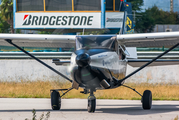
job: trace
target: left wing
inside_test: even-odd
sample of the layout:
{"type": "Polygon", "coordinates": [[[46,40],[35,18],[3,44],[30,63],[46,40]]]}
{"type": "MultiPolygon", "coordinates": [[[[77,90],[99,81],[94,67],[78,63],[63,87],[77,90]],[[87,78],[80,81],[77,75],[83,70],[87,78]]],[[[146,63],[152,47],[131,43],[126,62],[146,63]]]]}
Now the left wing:
{"type": "MultiPolygon", "coordinates": [[[[163,59],[159,59],[149,65],[147,66],[158,66],[173,65],[179,65],[179,60],[175,60],[169,59],[171,60],[163,59]]],[[[135,67],[140,67],[147,63],[151,61],[150,59],[128,59],[127,62],[130,66],[135,67]]]]}
{"type": "Polygon", "coordinates": [[[5,39],[9,39],[13,41],[12,42],[19,46],[24,47],[41,47],[58,48],[70,48],[75,46],[75,41],[76,35],[52,35],[36,34],[0,34],[0,46],[11,46],[10,44],[5,41],[5,39]]]}
{"type": "Polygon", "coordinates": [[[179,44],[179,32],[164,32],[160,33],[150,33],[134,34],[129,34],[121,35],[117,35],[117,40],[118,40],[120,44],[125,45],[127,47],[155,47],[168,46],[172,46],[177,44],[178,42],[179,44]]]}
{"type": "MultiPolygon", "coordinates": [[[[117,35],[117,39],[121,45],[124,45],[128,47],[155,47],[170,46],[174,46],[178,44],[179,42],[179,32],[163,32],[161,33],[147,33],[137,34],[133,34],[117,35]]],[[[175,60],[169,59],[170,60],[164,59],[166,60],[158,59],[157,60],[149,65],[149,66],[153,66],[170,65],[179,65],[179,60],[175,60]]],[[[152,60],[146,59],[128,59],[128,64],[134,67],[140,67],[145,64],[151,61],[152,60]]]]}

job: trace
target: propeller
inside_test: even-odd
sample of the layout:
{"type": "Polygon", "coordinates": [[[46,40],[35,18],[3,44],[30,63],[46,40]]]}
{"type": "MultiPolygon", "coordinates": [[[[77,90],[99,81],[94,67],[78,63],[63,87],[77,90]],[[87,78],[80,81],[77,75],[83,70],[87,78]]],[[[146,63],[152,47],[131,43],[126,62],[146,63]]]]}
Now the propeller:
{"type": "Polygon", "coordinates": [[[83,68],[84,67],[90,66],[89,65],[91,61],[91,59],[89,55],[90,54],[84,53],[77,55],[76,60],[76,62],[78,66],[83,68]]]}

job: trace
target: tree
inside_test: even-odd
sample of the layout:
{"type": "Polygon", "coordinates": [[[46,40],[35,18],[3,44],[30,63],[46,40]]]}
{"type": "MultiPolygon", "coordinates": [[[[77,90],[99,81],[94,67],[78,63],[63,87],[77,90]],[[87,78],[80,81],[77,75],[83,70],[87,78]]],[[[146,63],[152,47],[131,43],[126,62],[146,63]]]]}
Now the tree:
{"type": "Polygon", "coordinates": [[[136,20],[135,30],[140,33],[144,33],[151,32],[153,29],[155,25],[155,20],[152,16],[150,12],[151,11],[147,11],[143,13],[140,13],[141,17],[138,17],[136,20]]]}
{"type": "Polygon", "coordinates": [[[136,11],[140,11],[142,9],[140,8],[143,4],[143,0],[127,0],[128,3],[129,1],[132,5],[132,10],[136,11]]]}
{"type": "Polygon", "coordinates": [[[40,31],[39,34],[52,34],[54,32],[48,31],[40,31]]]}
{"type": "Polygon", "coordinates": [[[9,33],[10,27],[10,25],[5,21],[0,18],[0,33],[9,33]]]}
{"type": "Polygon", "coordinates": [[[0,8],[1,10],[1,16],[2,20],[6,21],[10,26],[11,33],[14,33],[13,22],[13,4],[12,0],[2,0],[0,8]]]}
{"type": "Polygon", "coordinates": [[[145,12],[138,13],[142,16],[137,17],[136,22],[135,30],[138,32],[144,32],[144,33],[148,32],[152,32],[155,25],[158,24],[179,24],[179,14],[176,12],[169,12],[161,10],[159,10],[157,6],[153,6],[152,8],[148,8],[145,12]]]}
{"type": "Polygon", "coordinates": [[[161,10],[159,10],[157,6],[152,6],[154,7],[150,8],[147,10],[146,11],[150,12],[152,16],[155,20],[155,24],[176,24],[177,20],[178,13],[174,12],[169,12],[161,10]]]}

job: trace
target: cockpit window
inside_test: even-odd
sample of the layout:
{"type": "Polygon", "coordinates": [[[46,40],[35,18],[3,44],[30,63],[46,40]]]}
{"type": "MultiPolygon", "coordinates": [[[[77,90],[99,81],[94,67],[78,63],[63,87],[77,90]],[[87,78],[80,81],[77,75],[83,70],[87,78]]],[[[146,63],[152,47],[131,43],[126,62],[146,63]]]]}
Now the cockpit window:
{"type": "Polygon", "coordinates": [[[115,46],[116,36],[78,36],[76,40],[76,47],[77,51],[79,49],[94,49],[99,48],[108,49],[115,50],[115,46]]]}

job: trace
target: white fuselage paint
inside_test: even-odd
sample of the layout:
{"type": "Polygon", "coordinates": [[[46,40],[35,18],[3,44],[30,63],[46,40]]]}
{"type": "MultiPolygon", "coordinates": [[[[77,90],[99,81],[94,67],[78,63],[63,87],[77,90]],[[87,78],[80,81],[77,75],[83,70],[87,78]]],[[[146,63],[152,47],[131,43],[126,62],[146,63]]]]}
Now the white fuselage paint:
{"type": "MultiPolygon", "coordinates": [[[[109,52],[105,52],[97,54],[90,56],[91,58],[90,66],[99,68],[111,70],[110,71],[114,73],[112,74],[118,74],[116,75],[122,74],[125,78],[126,73],[127,63],[125,59],[123,60],[119,59],[119,55],[115,52],[111,52],[113,51],[109,52]]],[[[68,69],[70,73],[73,69],[73,68],[79,66],[76,63],[76,56],[77,56],[74,52],[71,57],[71,63],[69,69],[68,69]]]]}

